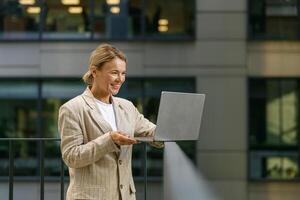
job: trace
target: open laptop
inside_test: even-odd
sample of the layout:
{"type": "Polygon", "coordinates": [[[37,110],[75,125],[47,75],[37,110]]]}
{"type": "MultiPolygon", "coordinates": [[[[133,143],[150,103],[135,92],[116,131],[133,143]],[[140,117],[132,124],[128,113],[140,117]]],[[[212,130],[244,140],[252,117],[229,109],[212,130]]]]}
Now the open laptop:
{"type": "Polygon", "coordinates": [[[134,139],[144,142],[159,141],[170,141],[193,140],[198,140],[205,98],[205,94],[187,93],[183,93],[162,91],[161,96],[157,121],[157,125],[154,137],[134,137],[134,139]]]}

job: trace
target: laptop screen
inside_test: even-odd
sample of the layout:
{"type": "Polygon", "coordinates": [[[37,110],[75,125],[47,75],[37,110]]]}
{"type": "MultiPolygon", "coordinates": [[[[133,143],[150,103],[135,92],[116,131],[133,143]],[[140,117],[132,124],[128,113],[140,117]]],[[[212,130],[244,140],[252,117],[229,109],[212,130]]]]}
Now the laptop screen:
{"type": "Polygon", "coordinates": [[[187,93],[183,93],[162,91],[160,103],[159,108],[155,138],[156,141],[168,141],[191,140],[198,140],[203,110],[205,98],[205,94],[187,93]]]}

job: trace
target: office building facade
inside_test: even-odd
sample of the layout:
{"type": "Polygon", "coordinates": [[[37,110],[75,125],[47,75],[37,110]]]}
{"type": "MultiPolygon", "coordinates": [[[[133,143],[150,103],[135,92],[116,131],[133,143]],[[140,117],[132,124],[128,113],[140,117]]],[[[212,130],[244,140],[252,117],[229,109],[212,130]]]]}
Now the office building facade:
{"type": "MultiPolygon", "coordinates": [[[[299,38],[299,0],[162,0],[89,0],[85,1],[57,0],[4,0],[0,4],[0,106],[3,110],[0,115],[0,138],[17,137],[60,137],[57,128],[57,114],[59,106],[85,89],[81,76],[88,70],[88,58],[91,51],[103,42],[111,43],[126,53],[128,59],[127,80],[119,95],[131,100],[149,119],[155,122],[161,90],[206,93],[206,99],[199,142],[180,142],[181,147],[198,168],[200,173],[219,197],[228,200],[255,200],[276,199],[295,200],[300,194],[299,173],[299,111],[298,100],[300,96],[298,90],[300,71],[298,67],[300,49],[299,38]]],[[[15,142],[15,195],[16,199],[21,196],[28,199],[39,199],[38,175],[38,143],[15,142]]],[[[45,147],[45,198],[59,199],[59,142],[46,142],[45,147]]],[[[147,146],[148,158],[148,199],[162,199],[162,152],[147,146]]],[[[133,171],[137,185],[137,199],[143,199],[143,145],[138,145],[134,151],[133,171]]],[[[8,196],[8,143],[1,141],[0,148],[2,164],[0,190],[2,196],[8,196]]]]}

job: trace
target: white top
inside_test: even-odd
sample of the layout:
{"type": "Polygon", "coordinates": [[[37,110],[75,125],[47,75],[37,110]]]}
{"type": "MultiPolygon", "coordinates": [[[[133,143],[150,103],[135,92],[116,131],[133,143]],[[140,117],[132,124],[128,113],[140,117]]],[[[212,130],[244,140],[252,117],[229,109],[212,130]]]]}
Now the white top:
{"type": "Polygon", "coordinates": [[[117,131],[116,121],[115,119],[115,115],[114,111],[113,106],[112,104],[108,104],[101,101],[97,99],[95,99],[96,103],[98,107],[101,112],[102,115],[106,121],[107,122],[109,123],[113,131],[117,131]]]}

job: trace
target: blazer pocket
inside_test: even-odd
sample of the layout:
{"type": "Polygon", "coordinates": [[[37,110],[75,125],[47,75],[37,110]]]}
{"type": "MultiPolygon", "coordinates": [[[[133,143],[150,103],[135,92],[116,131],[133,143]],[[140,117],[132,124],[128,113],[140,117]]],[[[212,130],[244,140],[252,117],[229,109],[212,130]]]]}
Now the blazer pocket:
{"type": "Polygon", "coordinates": [[[103,188],[101,187],[96,187],[98,186],[92,187],[82,187],[76,186],[78,187],[74,187],[72,191],[73,192],[73,196],[75,200],[105,200],[105,192],[103,188]]]}

